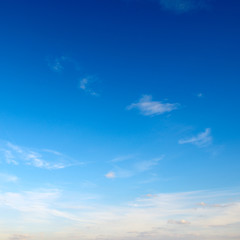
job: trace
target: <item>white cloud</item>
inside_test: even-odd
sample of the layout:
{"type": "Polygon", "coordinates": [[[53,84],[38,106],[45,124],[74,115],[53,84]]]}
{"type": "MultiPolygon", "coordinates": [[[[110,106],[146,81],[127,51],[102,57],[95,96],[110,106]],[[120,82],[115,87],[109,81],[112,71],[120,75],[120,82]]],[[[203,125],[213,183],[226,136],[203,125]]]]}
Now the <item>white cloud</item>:
{"type": "Polygon", "coordinates": [[[4,173],[0,173],[0,181],[9,182],[17,182],[18,181],[18,177],[16,176],[4,173]]]}
{"type": "Polygon", "coordinates": [[[133,103],[126,108],[129,110],[133,109],[135,108],[139,110],[140,110],[141,114],[145,115],[146,116],[153,116],[160,115],[165,113],[170,112],[178,108],[178,104],[174,103],[165,103],[158,101],[153,101],[151,95],[143,95],[143,96],[137,103],[133,103]]]}
{"type": "Polygon", "coordinates": [[[189,138],[179,140],[179,144],[186,144],[188,143],[193,144],[199,147],[205,147],[212,143],[211,129],[210,128],[206,128],[204,132],[200,133],[196,136],[189,138]]]}
{"type": "Polygon", "coordinates": [[[74,161],[74,160],[67,156],[56,151],[52,150],[41,150],[31,149],[26,147],[22,147],[12,143],[5,141],[0,141],[0,155],[2,159],[5,159],[6,163],[11,164],[17,165],[22,164],[33,166],[38,168],[53,169],[59,169],[78,164],[82,164],[74,161]]]}
{"type": "Polygon", "coordinates": [[[159,0],[160,5],[166,10],[175,11],[173,12],[180,13],[185,13],[193,10],[206,8],[206,1],[204,0],[159,0]]]}
{"type": "Polygon", "coordinates": [[[111,172],[109,172],[104,176],[107,178],[108,178],[112,179],[116,177],[115,172],[109,171],[111,172]]]}

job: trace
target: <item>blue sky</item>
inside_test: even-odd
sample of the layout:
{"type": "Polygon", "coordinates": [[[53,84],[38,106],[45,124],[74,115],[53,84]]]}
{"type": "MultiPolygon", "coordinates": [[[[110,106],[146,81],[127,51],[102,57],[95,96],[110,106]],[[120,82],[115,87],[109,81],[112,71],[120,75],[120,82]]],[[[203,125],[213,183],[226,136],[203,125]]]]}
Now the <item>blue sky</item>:
{"type": "Polygon", "coordinates": [[[211,0],[116,0],[42,1],[38,2],[9,0],[0,2],[0,77],[1,81],[0,102],[0,238],[4,240],[58,239],[95,240],[149,239],[180,240],[216,240],[223,239],[231,240],[239,238],[240,210],[239,146],[240,142],[239,111],[240,43],[239,15],[240,5],[237,1],[211,0]]]}

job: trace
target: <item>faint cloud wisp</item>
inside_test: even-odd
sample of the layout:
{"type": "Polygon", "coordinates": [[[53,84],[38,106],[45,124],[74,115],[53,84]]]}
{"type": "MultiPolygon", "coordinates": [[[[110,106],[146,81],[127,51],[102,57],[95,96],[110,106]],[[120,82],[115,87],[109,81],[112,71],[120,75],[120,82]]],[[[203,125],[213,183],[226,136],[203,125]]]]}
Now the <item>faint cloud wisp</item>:
{"type": "Polygon", "coordinates": [[[99,96],[99,94],[94,91],[93,90],[90,86],[91,83],[95,81],[95,78],[91,77],[84,77],[86,78],[82,78],[79,83],[79,88],[85,92],[93,96],[99,96]]]}

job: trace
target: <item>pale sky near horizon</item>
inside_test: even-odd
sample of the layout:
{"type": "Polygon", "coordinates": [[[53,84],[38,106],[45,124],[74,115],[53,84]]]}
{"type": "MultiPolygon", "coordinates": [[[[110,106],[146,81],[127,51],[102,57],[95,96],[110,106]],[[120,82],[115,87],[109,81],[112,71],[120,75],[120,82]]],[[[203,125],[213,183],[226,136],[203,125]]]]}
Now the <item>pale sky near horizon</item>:
{"type": "Polygon", "coordinates": [[[240,54],[240,2],[233,0],[65,0],[57,1],[3,0],[0,4],[0,77],[1,81],[0,96],[0,240],[192,240],[240,240],[240,126],[239,104],[240,54]]]}

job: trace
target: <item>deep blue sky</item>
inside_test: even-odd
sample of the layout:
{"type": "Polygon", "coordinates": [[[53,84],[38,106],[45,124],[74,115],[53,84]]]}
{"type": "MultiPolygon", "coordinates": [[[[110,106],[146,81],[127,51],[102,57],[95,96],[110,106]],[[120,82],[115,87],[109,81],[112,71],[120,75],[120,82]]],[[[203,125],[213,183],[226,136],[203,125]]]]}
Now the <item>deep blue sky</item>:
{"type": "MultiPolygon", "coordinates": [[[[10,192],[39,191],[36,189],[55,189],[72,193],[69,201],[75,201],[78,191],[91,196],[97,204],[122,204],[148,194],[160,194],[204,190],[238,188],[240,184],[239,171],[240,117],[239,112],[240,46],[240,2],[219,0],[115,0],[23,1],[9,0],[0,2],[0,136],[1,165],[0,176],[2,191],[10,192]]],[[[181,219],[174,223],[185,224],[181,219]]],[[[9,235],[1,235],[7,240],[9,235]]]]}

